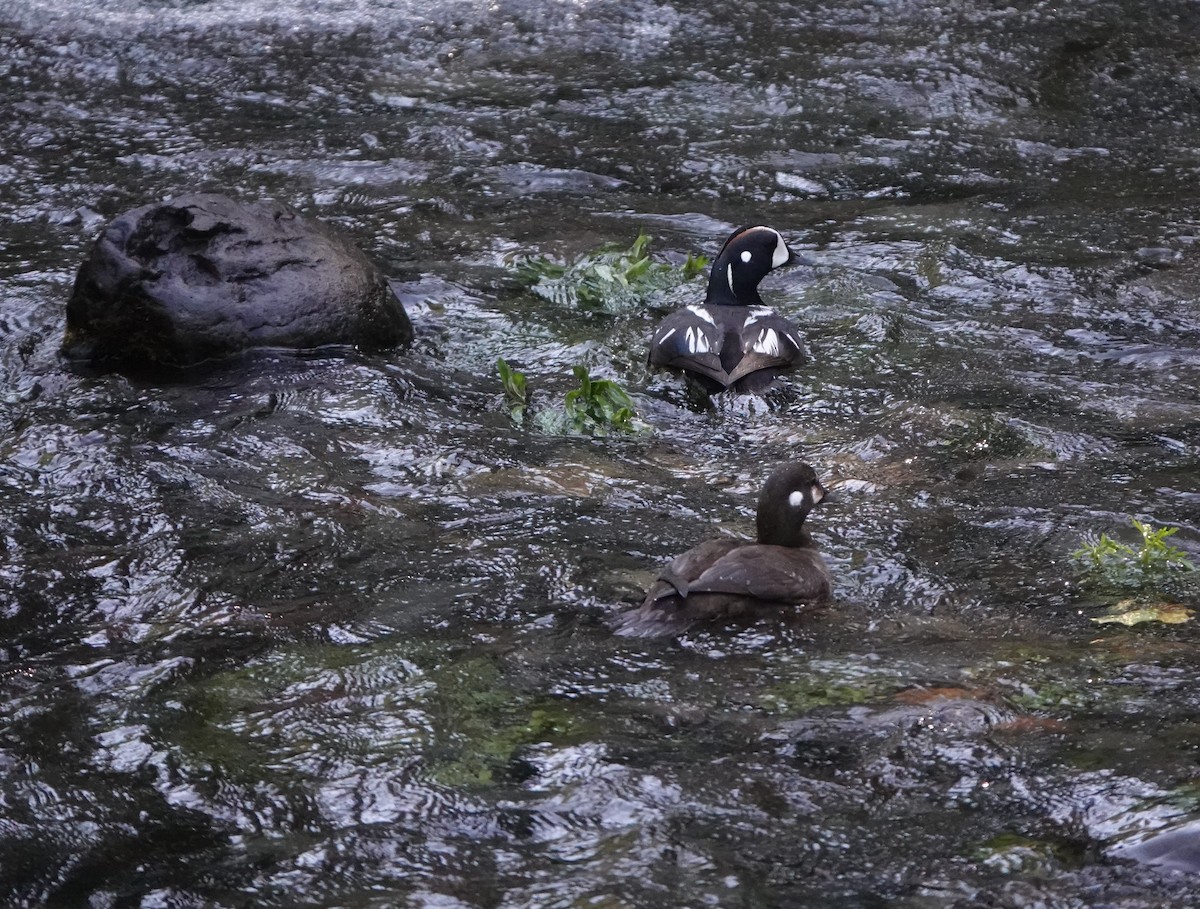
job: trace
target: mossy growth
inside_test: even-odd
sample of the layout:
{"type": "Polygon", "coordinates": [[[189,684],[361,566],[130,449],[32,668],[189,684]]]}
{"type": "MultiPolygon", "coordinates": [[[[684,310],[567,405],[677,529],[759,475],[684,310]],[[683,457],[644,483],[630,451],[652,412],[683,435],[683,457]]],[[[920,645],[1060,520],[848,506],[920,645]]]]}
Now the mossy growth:
{"type": "Polygon", "coordinates": [[[448,786],[473,788],[494,784],[510,773],[523,747],[547,742],[556,744],[582,738],[580,721],[570,713],[569,704],[542,697],[531,697],[507,685],[495,660],[480,657],[448,665],[429,673],[436,687],[425,703],[434,727],[434,741],[426,753],[426,771],[431,779],[448,786]]]}
{"type": "Polygon", "coordinates": [[[363,704],[370,699],[383,710],[419,701],[428,687],[419,669],[408,660],[409,648],[389,640],[363,645],[344,646],[301,644],[271,652],[266,658],[211,675],[183,680],[160,695],[170,701],[172,709],[161,711],[157,735],[176,744],[180,761],[219,768],[224,777],[238,784],[250,784],[272,774],[279,781],[290,775],[297,784],[306,776],[300,762],[292,774],[278,770],[309,754],[334,755],[410,756],[416,749],[421,730],[398,724],[384,733],[371,720],[363,704]]]}
{"type": "Polygon", "coordinates": [[[555,746],[583,740],[592,729],[579,717],[579,704],[524,690],[507,679],[498,660],[490,656],[455,657],[444,652],[389,640],[360,646],[301,645],[276,652],[266,660],[173,687],[169,697],[174,706],[156,727],[156,734],[176,744],[178,759],[194,767],[214,768],[233,785],[253,786],[270,777],[278,788],[304,801],[324,763],[350,756],[375,763],[420,760],[428,777],[441,785],[470,788],[491,785],[520,770],[522,749],[543,743],[555,746]]]}
{"type": "Polygon", "coordinates": [[[707,270],[710,261],[704,256],[690,255],[680,266],[653,260],[649,254],[650,236],[640,233],[632,245],[626,248],[613,244],[605,245],[569,263],[557,263],[545,257],[524,256],[513,260],[511,266],[517,278],[536,295],[558,305],[612,313],[625,311],[643,303],[651,296],[692,280],[707,270]]]}
{"type": "Polygon", "coordinates": [[[1087,709],[1103,699],[1105,693],[1084,681],[1072,682],[1045,679],[1041,680],[1031,680],[1019,689],[1009,694],[1007,699],[1016,707],[1029,713],[1049,713],[1074,712],[1087,709]]]}
{"type": "Polygon", "coordinates": [[[945,439],[946,448],[958,458],[974,461],[989,459],[1015,459],[1044,453],[1016,428],[993,414],[987,414],[974,418],[954,422],[945,439]]]}
{"type": "Polygon", "coordinates": [[[828,707],[851,706],[871,702],[879,697],[879,692],[870,687],[814,679],[788,682],[774,685],[762,695],[762,705],[771,712],[787,715],[801,715],[815,708],[828,707]]]}
{"type": "Polygon", "coordinates": [[[825,707],[844,707],[881,701],[893,694],[898,688],[896,680],[887,673],[862,672],[861,667],[821,661],[817,663],[806,662],[794,668],[795,674],[789,673],[764,690],[760,698],[760,707],[772,713],[792,716],[805,714],[813,709],[825,707]]]}
{"type": "Polygon", "coordinates": [[[1014,832],[1005,832],[997,835],[978,847],[971,858],[994,871],[1006,874],[1044,874],[1062,865],[1073,866],[1079,863],[1080,859],[1078,846],[1073,843],[1031,838],[1014,832]]]}

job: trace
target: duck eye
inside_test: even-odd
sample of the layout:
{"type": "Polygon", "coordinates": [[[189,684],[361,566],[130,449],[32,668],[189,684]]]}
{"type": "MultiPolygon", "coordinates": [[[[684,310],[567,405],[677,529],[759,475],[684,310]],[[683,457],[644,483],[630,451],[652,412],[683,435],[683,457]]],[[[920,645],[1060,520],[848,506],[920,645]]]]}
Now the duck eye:
{"type": "Polygon", "coordinates": [[[752,253],[748,250],[746,250],[741,253],[741,258],[742,262],[747,263],[751,262],[752,257],[752,253]]]}

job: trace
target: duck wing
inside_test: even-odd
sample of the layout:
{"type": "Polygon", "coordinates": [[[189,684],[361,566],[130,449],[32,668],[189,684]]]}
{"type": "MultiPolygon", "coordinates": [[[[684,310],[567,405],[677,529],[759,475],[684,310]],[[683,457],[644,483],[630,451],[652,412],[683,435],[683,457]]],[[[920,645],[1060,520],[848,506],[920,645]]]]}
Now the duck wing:
{"type": "Polygon", "coordinates": [[[782,603],[814,603],[828,598],[831,593],[830,573],[820,553],[816,549],[786,547],[758,544],[748,544],[734,548],[718,559],[700,575],[689,583],[689,595],[706,594],[730,594],[766,601],[782,603]]]}
{"type": "Polygon", "coordinates": [[[702,543],[674,559],[660,571],[655,583],[650,589],[643,604],[647,606],[676,596],[686,598],[692,589],[692,584],[731,551],[746,545],[744,541],[732,540],[711,540],[702,543]]]}
{"type": "Polygon", "coordinates": [[[652,366],[679,369],[694,372],[712,379],[726,388],[731,382],[721,362],[723,332],[703,307],[692,306],[679,309],[663,320],[652,336],[649,362],[652,366]]]}
{"type": "Polygon", "coordinates": [[[789,320],[767,309],[756,308],[751,310],[740,333],[743,351],[741,359],[729,372],[728,381],[730,385],[755,372],[766,369],[785,369],[804,362],[805,356],[799,332],[789,320]]]}

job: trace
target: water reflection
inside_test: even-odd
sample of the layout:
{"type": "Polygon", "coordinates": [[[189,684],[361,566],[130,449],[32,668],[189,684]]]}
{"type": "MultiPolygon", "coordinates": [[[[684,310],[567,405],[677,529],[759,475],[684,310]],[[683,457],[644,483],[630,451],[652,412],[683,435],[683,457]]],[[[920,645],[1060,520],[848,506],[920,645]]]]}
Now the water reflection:
{"type": "Polygon", "coordinates": [[[1081,585],[1069,558],[1085,534],[1122,533],[1130,515],[1181,528],[1172,541],[1196,555],[1197,337],[1193,180],[1197,124],[1188,71],[1198,14],[1191,5],[1106,2],[1000,10],[976,5],[557,3],[122,3],[55,5],[25,0],[0,12],[7,117],[0,122],[0,628],[0,777],[0,877],[16,905],[387,904],[419,906],[790,905],[1011,906],[1102,899],[1145,907],[1191,906],[1196,661],[1190,625],[1115,630],[1087,619],[1123,594],[1081,585]],[[67,369],[56,356],[72,273],[105,218],[167,193],[198,188],[280,198],[343,229],[384,265],[417,325],[415,349],[394,355],[260,353],[180,377],[97,375],[67,369]],[[521,252],[566,257],[648,231],[658,256],[708,253],[736,224],[772,222],[817,264],[776,276],[763,293],[804,328],[814,361],[771,396],[701,406],[644,362],[654,312],[582,313],[523,293],[504,265],[521,252]],[[606,622],[637,599],[659,563],[714,533],[751,533],[754,491],[773,464],[802,454],[835,480],[839,499],[813,528],[837,575],[837,605],[817,620],[701,630],[667,642],[615,640],[606,622]],[[525,370],[543,407],[562,397],[577,362],[623,382],[651,431],[625,439],[550,435],[511,423],[493,367],[499,355],[525,370]]]}

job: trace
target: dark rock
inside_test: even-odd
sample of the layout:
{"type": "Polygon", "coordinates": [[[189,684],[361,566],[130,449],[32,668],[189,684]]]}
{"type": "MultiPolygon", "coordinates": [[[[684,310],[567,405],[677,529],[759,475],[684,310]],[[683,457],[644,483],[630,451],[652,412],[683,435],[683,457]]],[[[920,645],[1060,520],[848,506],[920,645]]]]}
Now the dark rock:
{"type": "Polygon", "coordinates": [[[1138,263],[1153,268],[1168,268],[1180,264],[1183,260],[1183,254],[1177,250],[1161,247],[1146,247],[1137,249],[1134,255],[1138,263]]]}
{"type": "Polygon", "coordinates": [[[79,272],[67,306],[67,327],[61,351],[69,357],[103,364],[184,366],[234,355],[256,346],[304,349],[346,343],[376,350],[409,343],[413,332],[405,310],[378,269],[351,243],[285,205],[268,202],[244,204],[217,194],[190,194],[123,213],[107,225],[79,272]]]}
{"type": "Polygon", "coordinates": [[[1111,851],[1114,856],[1147,864],[1193,873],[1200,871],[1200,822],[1193,821],[1173,828],[1135,835],[1115,846],[1111,851]]]}

